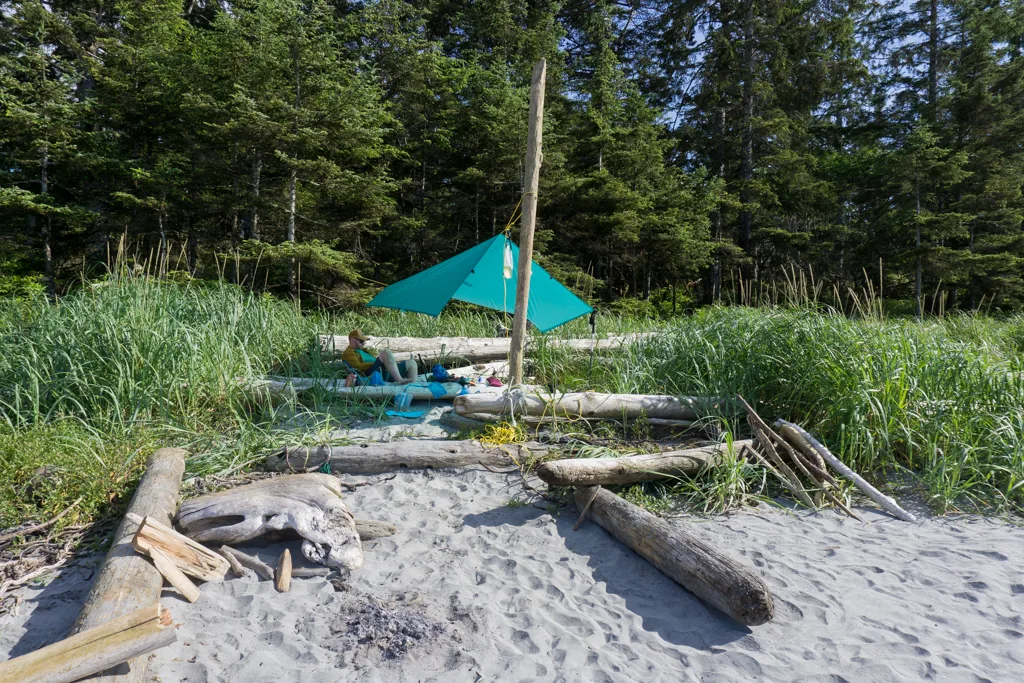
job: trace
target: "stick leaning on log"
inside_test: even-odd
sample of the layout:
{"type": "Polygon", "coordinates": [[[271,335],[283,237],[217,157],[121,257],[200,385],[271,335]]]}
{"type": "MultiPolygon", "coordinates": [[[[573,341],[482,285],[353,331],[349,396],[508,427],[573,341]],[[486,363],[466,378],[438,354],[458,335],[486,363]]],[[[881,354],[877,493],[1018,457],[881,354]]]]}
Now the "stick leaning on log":
{"type": "Polygon", "coordinates": [[[895,500],[879,491],[838,459],[822,444],[799,425],[780,419],[775,422],[782,430],[785,437],[810,447],[843,476],[853,482],[856,486],[884,509],[903,521],[915,522],[916,518],[897,504],[895,500]]]}
{"type": "Polygon", "coordinates": [[[774,617],[774,602],[768,587],[752,571],[706,544],[677,523],[672,525],[604,489],[598,489],[595,493],[587,487],[577,487],[576,492],[577,507],[584,509],[590,496],[594,496],[586,515],[615,537],[704,602],[720,610],[739,622],[751,626],[767,623],[774,617]]]}

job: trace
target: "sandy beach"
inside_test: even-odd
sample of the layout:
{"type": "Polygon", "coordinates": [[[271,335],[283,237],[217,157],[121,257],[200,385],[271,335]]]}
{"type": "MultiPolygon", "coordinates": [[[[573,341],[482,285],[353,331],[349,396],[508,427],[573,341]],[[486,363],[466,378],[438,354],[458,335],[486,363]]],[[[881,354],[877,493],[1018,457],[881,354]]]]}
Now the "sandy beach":
{"type": "MultiPolygon", "coordinates": [[[[864,507],[865,524],[827,513],[792,512],[765,505],[719,519],[689,521],[703,537],[754,566],[774,592],[778,616],[768,625],[748,629],[711,610],[591,522],[574,532],[575,508],[548,508],[545,502],[525,505],[518,477],[473,469],[342,478],[349,482],[372,482],[345,497],[356,516],[395,522],[399,534],[365,544],[365,566],[343,580],[295,579],[290,593],[278,594],[270,582],[241,577],[203,586],[200,602],[190,606],[168,587],[162,599],[180,625],[177,644],[152,655],[153,679],[167,682],[460,681],[1015,681],[1024,669],[1024,529],[983,518],[942,518],[909,525],[864,507]]],[[[46,587],[25,590],[17,617],[6,616],[0,641],[0,656],[20,654],[62,637],[75,618],[91,579],[88,567],[68,567],[46,587]]],[[[272,563],[286,543],[249,547],[272,563]]]]}

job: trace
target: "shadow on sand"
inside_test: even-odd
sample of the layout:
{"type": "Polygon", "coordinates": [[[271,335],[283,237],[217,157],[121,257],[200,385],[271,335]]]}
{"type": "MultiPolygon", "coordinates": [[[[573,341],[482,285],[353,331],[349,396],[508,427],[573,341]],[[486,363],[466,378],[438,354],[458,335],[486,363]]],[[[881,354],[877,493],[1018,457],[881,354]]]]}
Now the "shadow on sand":
{"type": "Polygon", "coordinates": [[[4,630],[19,626],[24,631],[7,654],[11,658],[29,653],[67,637],[84,603],[103,555],[97,554],[68,565],[56,571],[46,585],[38,589],[30,589],[21,593],[26,597],[18,607],[19,614],[27,617],[5,616],[4,630]]]}
{"type": "MultiPolygon", "coordinates": [[[[622,597],[628,609],[641,618],[645,630],[656,633],[666,642],[706,651],[738,640],[753,632],[716,609],[707,607],[693,595],[591,521],[585,522],[575,533],[572,529],[578,514],[574,506],[567,506],[555,519],[556,526],[567,550],[587,558],[595,584],[604,584],[606,592],[622,597]]],[[[465,515],[464,523],[471,527],[520,526],[545,513],[533,507],[512,508],[503,507],[481,513],[465,515]]]]}

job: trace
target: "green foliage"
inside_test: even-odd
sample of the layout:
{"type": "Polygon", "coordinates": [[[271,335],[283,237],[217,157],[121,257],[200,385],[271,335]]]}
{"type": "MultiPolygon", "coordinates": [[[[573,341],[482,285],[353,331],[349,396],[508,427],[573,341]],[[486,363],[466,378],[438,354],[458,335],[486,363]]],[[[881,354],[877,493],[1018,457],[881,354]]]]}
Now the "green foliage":
{"type": "MultiPolygon", "coordinates": [[[[980,316],[965,316],[924,323],[900,320],[860,321],[804,309],[788,310],[713,308],[672,324],[663,335],[647,343],[636,344],[590,368],[587,359],[549,349],[536,368],[538,381],[567,391],[588,388],[617,392],[746,397],[769,423],[779,416],[800,424],[816,435],[854,469],[884,483],[896,472],[911,472],[931,502],[939,510],[997,507],[1024,508],[1024,358],[1020,353],[1020,318],[1000,321],[980,316]]],[[[745,429],[734,414],[720,416],[736,429],[745,429]]]]}

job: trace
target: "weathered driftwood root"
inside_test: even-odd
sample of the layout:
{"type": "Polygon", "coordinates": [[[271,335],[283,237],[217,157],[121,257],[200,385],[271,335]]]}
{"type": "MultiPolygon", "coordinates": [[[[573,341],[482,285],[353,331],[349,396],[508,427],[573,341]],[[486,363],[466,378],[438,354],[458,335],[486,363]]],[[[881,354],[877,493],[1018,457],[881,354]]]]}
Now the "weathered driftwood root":
{"type": "MultiPolygon", "coordinates": [[[[751,570],[716,550],[691,534],[677,522],[672,525],[604,489],[599,489],[587,513],[588,518],[593,520],[619,540],[707,604],[713,606],[741,623],[752,626],[766,623],[774,617],[774,602],[768,587],[751,570]]],[[[577,506],[583,509],[591,492],[580,486],[576,491],[577,506]]]]}
{"type": "Polygon", "coordinates": [[[341,482],[331,475],[313,473],[278,477],[191,499],[182,504],[177,521],[186,535],[201,542],[241,543],[271,531],[291,529],[303,536],[302,552],[311,561],[333,567],[352,570],[362,566],[362,552],[353,517],[341,498],[341,482]]]}
{"type": "MultiPolygon", "coordinates": [[[[242,568],[252,571],[267,580],[274,580],[275,574],[274,569],[258,558],[247,554],[223,544],[218,551],[227,558],[234,558],[235,562],[242,568]]],[[[235,570],[236,576],[244,576],[244,571],[235,570]]]]}
{"type": "Polygon", "coordinates": [[[70,683],[107,670],[130,660],[144,659],[152,651],[175,642],[176,634],[169,613],[161,608],[157,601],[151,605],[125,614],[28,654],[0,663],[0,681],[15,683],[70,683]]]}
{"type": "MultiPolygon", "coordinates": [[[[147,559],[136,553],[132,546],[132,540],[138,525],[126,518],[122,521],[115,534],[113,544],[104,561],[71,633],[80,633],[159,602],[164,579],[162,575],[147,559]]],[[[186,452],[182,449],[164,448],[153,453],[147,461],[147,466],[128,508],[128,513],[170,524],[177,505],[186,452]]],[[[100,680],[110,683],[140,683],[149,679],[146,671],[148,658],[138,657],[119,665],[100,680]]]]}
{"type": "Polygon", "coordinates": [[[287,448],[267,457],[266,468],[272,471],[309,471],[318,469],[330,461],[331,472],[337,474],[371,474],[410,469],[434,469],[471,466],[481,464],[497,467],[513,465],[511,458],[526,457],[530,452],[544,450],[540,445],[510,445],[500,448],[488,448],[474,441],[430,440],[404,440],[387,443],[373,443],[345,446],[323,446],[287,448]]]}
{"type": "Polygon", "coordinates": [[[558,394],[551,395],[538,391],[519,394],[470,394],[457,396],[453,401],[453,407],[458,414],[479,419],[481,415],[510,416],[554,417],[562,419],[639,419],[696,420],[727,404],[725,400],[713,398],[623,394],[604,394],[591,392],[558,394]]]}
{"type": "Polygon", "coordinates": [[[838,472],[851,481],[870,498],[886,510],[901,520],[912,522],[916,521],[915,517],[897,504],[895,500],[883,494],[843,463],[815,438],[798,425],[780,419],[775,423],[782,428],[784,437],[798,443],[803,442],[802,447],[810,447],[838,472]]]}
{"type": "MultiPolygon", "coordinates": [[[[694,476],[706,468],[715,466],[726,447],[725,443],[654,454],[629,456],[618,458],[583,458],[548,461],[537,465],[535,472],[542,480],[553,486],[590,486],[652,481],[669,477],[694,476]]],[[[748,440],[733,443],[734,452],[739,453],[743,446],[753,443],[748,440]]]]}
{"type": "Polygon", "coordinates": [[[255,574],[255,571],[243,565],[230,547],[223,545],[218,549],[218,553],[228,561],[232,572],[237,577],[243,577],[247,574],[255,574]]]}

